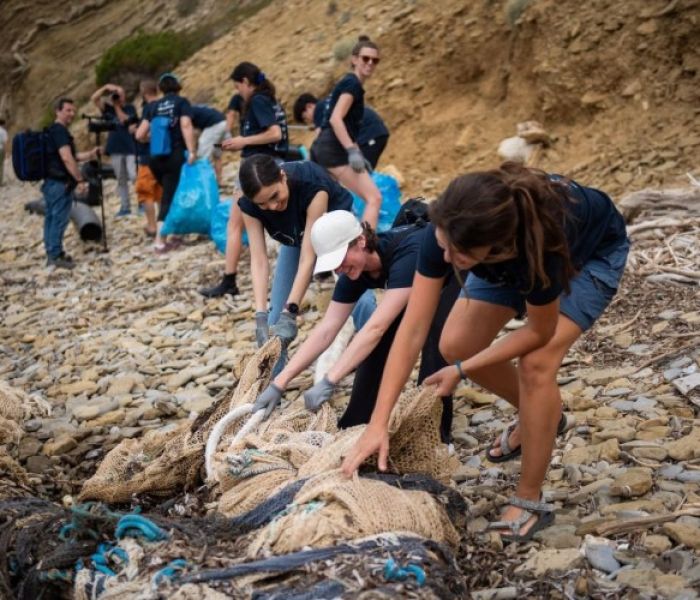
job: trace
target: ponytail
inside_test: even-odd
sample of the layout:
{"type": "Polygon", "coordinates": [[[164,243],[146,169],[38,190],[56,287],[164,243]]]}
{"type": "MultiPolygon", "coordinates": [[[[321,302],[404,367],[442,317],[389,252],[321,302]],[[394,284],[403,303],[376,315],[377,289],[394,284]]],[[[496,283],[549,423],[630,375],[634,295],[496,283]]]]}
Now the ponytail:
{"type": "MultiPolygon", "coordinates": [[[[267,77],[263,71],[256,65],[250,62],[245,61],[238,64],[231,73],[230,77],[233,81],[241,83],[245,78],[254,87],[254,91],[253,95],[261,94],[267,96],[274,102],[276,102],[276,89],[273,83],[267,77]]],[[[245,102],[242,108],[241,114],[246,115],[249,102],[245,102]]]]}
{"type": "Polygon", "coordinates": [[[518,163],[506,162],[497,170],[467,174],[453,180],[443,194],[430,207],[431,221],[444,232],[451,244],[459,251],[466,252],[475,247],[491,246],[491,251],[484,262],[498,262],[522,253],[528,265],[529,291],[538,283],[545,288],[553,284],[546,271],[545,254],[550,253],[559,257],[561,265],[558,279],[565,291],[569,292],[569,282],[575,274],[564,229],[567,212],[564,202],[567,194],[565,185],[550,180],[546,173],[525,167],[518,163]]]}

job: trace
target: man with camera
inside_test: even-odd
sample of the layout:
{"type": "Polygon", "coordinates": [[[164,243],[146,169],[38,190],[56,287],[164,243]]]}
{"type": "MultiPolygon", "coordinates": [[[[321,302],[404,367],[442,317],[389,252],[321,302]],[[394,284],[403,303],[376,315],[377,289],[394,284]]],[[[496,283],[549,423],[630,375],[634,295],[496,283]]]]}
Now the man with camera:
{"type": "Polygon", "coordinates": [[[74,265],[72,258],[63,251],[63,238],[69,219],[72,202],[72,195],[74,188],[78,194],[86,194],[88,185],[78,167],[77,161],[91,160],[98,156],[99,147],[87,152],[76,153],[74,140],[68,129],[76,114],[75,105],[71,99],[62,97],[54,104],[55,122],[47,129],[48,137],[46,160],[47,164],[47,174],[41,189],[44,197],[45,205],[44,242],[47,258],[47,266],[58,268],[72,269],[74,265]]]}
{"type": "Polygon", "coordinates": [[[124,88],[113,84],[105,84],[92,95],[91,100],[98,108],[107,124],[109,132],[106,145],[105,154],[109,156],[117,181],[117,189],[120,199],[120,209],[116,216],[123,217],[131,214],[131,210],[129,194],[129,182],[134,182],[136,178],[136,148],[133,136],[138,120],[135,107],[131,104],[126,103],[124,88]]]}

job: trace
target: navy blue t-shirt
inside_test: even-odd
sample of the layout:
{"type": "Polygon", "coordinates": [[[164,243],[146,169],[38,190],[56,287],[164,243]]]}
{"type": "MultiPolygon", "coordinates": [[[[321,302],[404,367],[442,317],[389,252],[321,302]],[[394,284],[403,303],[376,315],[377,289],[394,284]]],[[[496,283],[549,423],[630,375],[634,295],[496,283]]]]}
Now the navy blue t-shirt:
{"type": "Polygon", "coordinates": [[[184,116],[192,118],[192,109],[189,100],[176,94],[167,94],[167,95],[153,102],[152,107],[148,112],[148,116],[142,117],[150,122],[155,116],[167,116],[170,120],[170,124],[169,128],[172,148],[181,148],[185,146],[185,143],[180,126],[180,118],[184,116]]]}
{"type": "Polygon", "coordinates": [[[329,108],[330,100],[331,96],[327,96],[319,100],[318,100],[315,106],[313,116],[313,123],[316,128],[322,128],[325,122],[330,115],[326,115],[329,108]]]}
{"type": "Polygon", "coordinates": [[[344,275],[340,276],[333,292],[332,300],[341,303],[356,303],[367,289],[395,289],[412,287],[413,280],[416,269],[416,265],[426,228],[413,225],[408,225],[378,233],[379,243],[379,254],[382,261],[383,271],[379,278],[373,278],[367,273],[363,272],[355,281],[344,275]],[[387,256],[390,246],[394,246],[391,256],[387,256]]]}
{"type": "Polygon", "coordinates": [[[281,129],[282,139],[276,143],[246,146],[242,151],[242,158],[258,154],[268,154],[274,156],[280,156],[286,154],[288,142],[288,132],[286,115],[281,105],[265,94],[254,94],[246,107],[245,114],[241,114],[240,127],[240,135],[246,137],[262,133],[274,125],[279,125],[281,129]]]}
{"type": "Polygon", "coordinates": [[[68,181],[73,179],[66,168],[64,163],[58,151],[62,147],[68,145],[72,154],[75,158],[76,151],[73,137],[65,126],[55,121],[47,130],[49,135],[49,146],[47,150],[47,179],[53,179],[63,181],[68,181]]]}
{"type": "Polygon", "coordinates": [[[191,106],[192,112],[192,121],[195,128],[202,130],[217,124],[225,120],[225,116],[219,111],[203,104],[194,104],[191,106]]]}
{"type": "MultiPolygon", "coordinates": [[[[150,142],[140,142],[136,141],[136,155],[138,164],[147,166],[150,155],[150,142]]],[[[155,101],[148,103],[144,102],[142,105],[142,110],[141,121],[145,120],[149,121],[152,117],[152,112],[155,101]]]]}
{"type": "Polygon", "coordinates": [[[328,204],[327,211],[340,210],[352,210],[352,195],[333,179],[324,168],[310,161],[295,161],[281,164],[281,169],[286,173],[289,190],[289,199],[286,209],[280,212],[260,209],[255,203],[243,196],[238,202],[242,212],[259,220],[270,236],[284,245],[297,247],[301,246],[305,228],[307,211],[312,200],[318,192],[325,191],[328,195],[328,204]]]}
{"type": "Polygon", "coordinates": [[[353,141],[357,141],[364,113],[364,90],[360,81],[354,73],[347,73],[336,85],[330,95],[330,99],[323,125],[324,129],[331,128],[329,120],[340,96],[345,93],[352,95],[353,101],[348,111],[343,120],[349,135],[353,141]]]}
{"type": "MultiPolygon", "coordinates": [[[[563,184],[566,197],[567,216],[564,226],[573,267],[578,271],[590,258],[603,257],[627,237],[624,220],[609,197],[604,193],[594,188],[581,186],[575,182],[552,176],[563,184]]],[[[544,305],[553,301],[563,292],[560,269],[561,261],[559,256],[553,253],[546,253],[544,259],[545,269],[552,283],[545,289],[537,279],[530,290],[529,268],[520,242],[519,257],[492,264],[481,263],[472,268],[471,272],[479,278],[520,291],[528,303],[534,305],[544,305]]],[[[443,260],[443,252],[437,244],[434,225],[429,225],[418,262],[418,272],[427,277],[443,277],[451,266],[443,260]]],[[[617,287],[617,274],[601,272],[595,276],[610,287],[617,287]]]]}
{"type": "Polygon", "coordinates": [[[388,136],[389,132],[385,124],[376,111],[369,107],[365,106],[361,125],[357,141],[358,145],[362,146],[375,139],[382,137],[388,136]]]}
{"type": "MultiPolygon", "coordinates": [[[[135,154],[136,150],[134,136],[128,131],[128,126],[118,121],[115,108],[111,104],[107,104],[102,112],[106,120],[115,120],[118,124],[115,130],[109,132],[107,139],[105,151],[107,155],[120,154],[131,155],[135,154]]],[[[135,107],[131,104],[127,104],[122,107],[122,111],[131,119],[135,119],[137,115],[135,107]]]]}
{"type": "Polygon", "coordinates": [[[227,110],[231,110],[241,114],[244,102],[242,96],[236,92],[231,98],[227,107],[227,110]]]}

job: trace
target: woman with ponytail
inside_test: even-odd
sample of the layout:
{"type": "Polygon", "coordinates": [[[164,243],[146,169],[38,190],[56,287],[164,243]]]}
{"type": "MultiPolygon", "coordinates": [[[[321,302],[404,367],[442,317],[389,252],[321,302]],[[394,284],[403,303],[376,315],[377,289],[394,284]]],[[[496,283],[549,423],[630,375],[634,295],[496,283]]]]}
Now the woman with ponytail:
{"type": "MultiPolygon", "coordinates": [[[[249,62],[240,62],[230,75],[238,94],[232,99],[229,109],[240,108],[240,124],[239,135],[223,141],[222,149],[232,151],[240,151],[243,159],[258,154],[265,154],[275,158],[280,164],[287,151],[288,141],[287,118],[284,110],[277,100],[275,87],[259,67],[249,62]],[[234,103],[236,97],[240,99],[234,103]]],[[[207,297],[219,297],[225,294],[236,295],[238,291],[236,276],[242,245],[243,220],[239,206],[235,201],[231,208],[227,228],[227,241],[225,255],[225,271],[222,281],[216,286],[200,290],[201,294],[207,297]]],[[[241,193],[236,193],[237,199],[241,193]]]]}
{"type": "Polygon", "coordinates": [[[430,209],[432,236],[427,234],[406,312],[392,347],[373,414],[366,430],[344,462],[343,470],[348,476],[369,456],[378,452],[380,469],[386,469],[388,446],[387,420],[411,370],[426,333],[425,323],[434,304],[431,279],[451,266],[457,271],[469,271],[463,289],[443,328],[439,349],[450,364],[424,381],[436,385],[439,396],[451,393],[461,380],[469,379],[510,402],[518,410],[518,418],[487,451],[489,461],[500,462],[522,455],[521,478],[499,521],[489,525],[509,541],[524,541],[553,521],[553,506],[541,502],[541,487],[550,461],[556,434],[567,430],[556,375],[569,348],[599,317],[615,295],[623,273],[629,246],[624,221],[607,194],[558,176],[550,175],[509,162],[495,170],[468,174],[454,179],[430,209]],[[511,318],[527,313],[527,324],[494,342],[497,335],[511,318]]]}
{"type": "Polygon", "coordinates": [[[373,73],[380,60],[378,46],[366,36],[360,36],[351,53],[351,72],[347,73],[336,85],[330,95],[319,135],[314,141],[311,148],[311,159],[327,169],[341,184],[362,198],[366,204],[363,220],[369,222],[371,226],[376,227],[382,199],[381,194],[369,175],[364,157],[359,147],[358,138],[364,114],[364,83],[373,73]]]}

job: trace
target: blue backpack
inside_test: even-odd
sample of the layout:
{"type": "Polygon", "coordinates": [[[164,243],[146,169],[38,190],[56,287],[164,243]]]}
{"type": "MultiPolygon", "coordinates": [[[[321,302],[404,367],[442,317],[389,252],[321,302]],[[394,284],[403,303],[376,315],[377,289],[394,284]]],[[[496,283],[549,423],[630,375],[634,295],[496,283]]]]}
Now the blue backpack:
{"type": "Polygon", "coordinates": [[[49,143],[49,132],[45,129],[40,131],[26,130],[18,133],[13,137],[12,146],[12,160],[13,168],[18,179],[22,181],[39,181],[45,179],[47,175],[49,143]]]}
{"type": "Polygon", "coordinates": [[[172,148],[170,130],[170,118],[167,116],[159,116],[154,117],[151,121],[150,126],[150,156],[159,156],[170,155],[172,148]]]}

